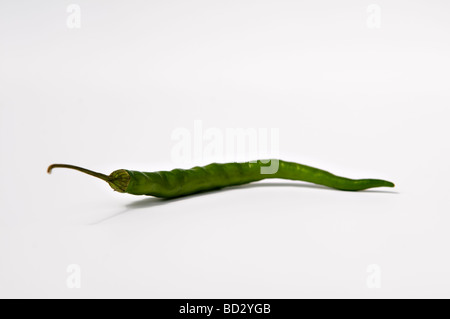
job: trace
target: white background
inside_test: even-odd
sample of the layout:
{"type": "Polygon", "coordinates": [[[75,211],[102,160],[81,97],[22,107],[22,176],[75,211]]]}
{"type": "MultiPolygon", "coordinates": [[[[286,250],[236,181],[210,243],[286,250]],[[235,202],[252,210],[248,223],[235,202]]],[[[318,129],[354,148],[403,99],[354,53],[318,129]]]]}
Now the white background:
{"type": "MultiPolygon", "coordinates": [[[[0,297],[38,297],[263,298],[339,297],[347,298],[450,297],[449,149],[450,63],[450,3],[446,1],[377,1],[381,14],[381,28],[373,28],[369,1],[178,1],[76,1],[81,9],[81,28],[67,27],[69,1],[11,1],[0,2],[0,297]],[[397,188],[351,193],[309,186],[303,183],[269,182],[171,201],[115,193],[105,183],[73,171],[57,170],[47,176],[46,167],[55,162],[75,164],[108,173],[118,168],[151,171],[174,168],[172,132],[180,127],[192,131],[196,119],[206,128],[276,128],[280,131],[279,148],[281,158],[322,168],[344,176],[382,178],[395,181],[397,188]],[[68,265],[77,264],[81,270],[81,289],[68,289],[68,265]],[[378,265],[381,288],[370,290],[370,265],[378,265]]],[[[185,167],[207,163],[207,159],[194,160],[185,167]]]]}

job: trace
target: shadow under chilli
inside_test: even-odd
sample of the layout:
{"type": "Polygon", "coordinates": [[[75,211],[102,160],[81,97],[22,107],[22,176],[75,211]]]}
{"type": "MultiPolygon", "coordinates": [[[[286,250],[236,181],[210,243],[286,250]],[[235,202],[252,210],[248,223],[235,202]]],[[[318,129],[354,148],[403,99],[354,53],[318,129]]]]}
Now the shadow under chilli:
{"type": "MultiPolygon", "coordinates": [[[[258,183],[253,183],[242,185],[228,187],[184,196],[168,199],[152,197],[137,200],[125,205],[125,209],[117,213],[93,223],[89,225],[97,225],[126,213],[130,211],[164,205],[197,197],[207,196],[216,193],[244,189],[268,187],[293,187],[315,189],[342,192],[342,190],[338,190],[320,185],[312,184],[281,182],[274,183],[260,182],[258,183]]],[[[399,193],[394,191],[374,190],[361,190],[354,193],[372,193],[395,194],[399,193]]]]}

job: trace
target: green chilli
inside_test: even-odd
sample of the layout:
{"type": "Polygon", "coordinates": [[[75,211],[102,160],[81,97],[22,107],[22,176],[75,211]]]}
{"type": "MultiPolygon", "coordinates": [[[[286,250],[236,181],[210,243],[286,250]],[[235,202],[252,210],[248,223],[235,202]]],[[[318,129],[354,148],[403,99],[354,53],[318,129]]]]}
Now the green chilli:
{"type": "Polygon", "coordinates": [[[134,171],[122,169],[112,172],[109,176],[76,166],[64,164],[53,164],[47,169],[50,174],[53,168],[67,168],[77,170],[106,181],[116,191],[136,195],[146,195],[163,198],[173,198],[232,186],[245,184],[271,178],[303,181],[321,185],[340,190],[355,191],[378,187],[394,187],[393,182],[377,179],[351,179],[334,175],[326,171],[301,164],[279,160],[259,160],[254,162],[236,163],[215,163],[202,167],[196,167],[189,169],[176,169],[169,171],[146,172],[134,171]],[[271,163],[269,167],[266,163],[271,163]]]}

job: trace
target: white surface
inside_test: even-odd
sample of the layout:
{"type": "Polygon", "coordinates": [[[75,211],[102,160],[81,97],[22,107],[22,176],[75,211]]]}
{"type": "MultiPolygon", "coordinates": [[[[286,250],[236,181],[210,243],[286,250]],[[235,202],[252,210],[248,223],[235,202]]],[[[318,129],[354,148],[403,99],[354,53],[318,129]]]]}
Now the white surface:
{"type": "MultiPolygon", "coordinates": [[[[367,1],[242,1],[77,1],[81,9],[81,29],[69,29],[66,25],[68,1],[1,1],[0,10],[0,297],[82,297],[223,298],[375,297],[450,297],[449,216],[448,188],[449,172],[450,38],[449,3],[444,1],[377,1],[381,9],[381,29],[367,28],[367,1]],[[108,173],[119,168],[151,171],[175,168],[171,155],[173,130],[182,126],[192,131],[194,120],[201,120],[204,127],[227,128],[279,128],[281,158],[326,169],[343,176],[385,178],[396,182],[395,190],[349,193],[301,185],[252,186],[167,202],[115,193],[106,184],[76,172],[56,169],[50,177],[44,170],[53,162],[71,163],[108,173]],[[73,263],[81,267],[81,289],[68,289],[66,268],[73,263]],[[368,289],[366,269],[374,263],[381,268],[381,289],[368,289]]],[[[207,159],[190,164],[206,164],[207,159]]]]}

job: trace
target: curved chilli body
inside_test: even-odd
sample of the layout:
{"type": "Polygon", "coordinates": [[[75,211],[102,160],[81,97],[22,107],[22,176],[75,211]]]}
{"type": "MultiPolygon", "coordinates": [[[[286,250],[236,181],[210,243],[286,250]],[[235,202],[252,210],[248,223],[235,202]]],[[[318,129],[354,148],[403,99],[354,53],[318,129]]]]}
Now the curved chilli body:
{"type": "Polygon", "coordinates": [[[277,173],[270,176],[273,178],[277,178],[302,181],[313,183],[341,190],[356,191],[377,187],[394,187],[394,184],[388,181],[377,179],[353,179],[337,176],[327,171],[304,165],[296,163],[283,161],[279,160],[279,169],[277,173]]]}
{"type": "Polygon", "coordinates": [[[232,163],[222,164],[214,163],[203,167],[195,167],[187,170],[181,169],[175,169],[171,171],[166,171],[152,172],[148,173],[135,171],[128,171],[131,178],[126,192],[131,194],[140,195],[149,195],[157,197],[169,198],[182,196],[210,190],[218,189],[229,186],[246,184],[266,178],[260,172],[260,165],[253,163],[232,163]]]}
{"type": "Polygon", "coordinates": [[[230,186],[245,184],[269,178],[276,178],[309,182],[342,190],[356,191],[374,187],[379,187],[383,186],[390,187],[394,186],[391,182],[374,179],[362,179],[356,180],[340,177],[323,170],[300,164],[278,160],[271,160],[270,164],[266,164],[260,161],[240,163],[229,163],[221,164],[215,163],[202,167],[196,167],[189,169],[175,169],[171,171],[148,172],[150,173],[126,170],[130,176],[130,182],[125,192],[136,195],[149,195],[164,198],[172,198],[230,186]],[[272,174],[262,174],[260,169],[274,164],[278,162],[278,169],[272,174]]]}

